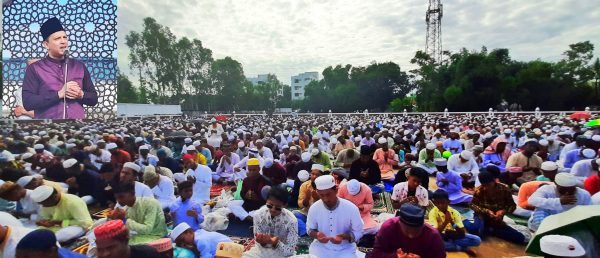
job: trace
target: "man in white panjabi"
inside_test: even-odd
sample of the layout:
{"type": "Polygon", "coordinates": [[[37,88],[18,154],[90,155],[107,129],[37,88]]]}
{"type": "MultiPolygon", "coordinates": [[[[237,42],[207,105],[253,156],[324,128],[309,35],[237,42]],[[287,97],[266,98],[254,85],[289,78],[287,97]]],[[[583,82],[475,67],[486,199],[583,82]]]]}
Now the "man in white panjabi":
{"type": "Polygon", "coordinates": [[[310,236],[314,239],[309,248],[309,253],[317,257],[334,257],[338,258],[357,257],[357,249],[356,242],[362,237],[363,223],[358,208],[350,201],[337,197],[337,187],[335,183],[335,179],[330,175],[324,175],[317,178],[315,182],[317,190],[320,200],[314,203],[309,210],[307,220],[307,230],[310,236]]]}

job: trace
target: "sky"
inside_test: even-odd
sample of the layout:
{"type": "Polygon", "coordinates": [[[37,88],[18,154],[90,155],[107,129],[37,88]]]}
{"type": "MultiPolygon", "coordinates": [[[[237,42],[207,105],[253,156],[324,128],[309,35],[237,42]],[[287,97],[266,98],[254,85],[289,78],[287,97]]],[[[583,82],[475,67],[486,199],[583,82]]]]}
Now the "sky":
{"type": "MultiPolygon", "coordinates": [[[[128,51],[125,42],[125,35],[132,31],[141,31],[144,17],[153,17],[159,23],[169,27],[178,38],[184,36],[201,40],[204,46],[212,50],[214,58],[232,57],[242,63],[246,78],[268,73],[274,74],[284,83],[289,85],[291,76],[310,71],[322,72],[327,66],[341,64],[364,66],[374,62],[396,62],[405,72],[417,67],[409,63],[416,51],[425,49],[426,24],[425,15],[429,1],[424,0],[217,0],[179,0],[175,1],[157,0],[129,0],[118,2],[118,60],[121,71],[129,73],[128,51]]],[[[589,40],[596,46],[594,53],[596,57],[600,56],[600,4],[595,0],[466,0],[443,1],[442,38],[443,50],[455,52],[464,47],[470,50],[479,50],[485,45],[489,50],[497,48],[508,48],[513,59],[521,61],[540,59],[546,61],[558,61],[569,44],[589,40]]],[[[129,74],[134,84],[138,77],[129,74]]]]}

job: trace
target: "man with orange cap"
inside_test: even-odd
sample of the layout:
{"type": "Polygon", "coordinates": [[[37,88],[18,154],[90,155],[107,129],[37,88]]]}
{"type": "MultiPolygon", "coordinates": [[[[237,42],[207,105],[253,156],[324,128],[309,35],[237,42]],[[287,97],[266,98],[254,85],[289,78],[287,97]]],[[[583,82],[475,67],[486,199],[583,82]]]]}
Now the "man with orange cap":
{"type": "Polygon", "coordinates": [[[94,229],[95,240],[96,244],[96,253],[98,258],[133,258],[137,257],[152,258],[161,258],[157,250],[147,245],[129,245],[129,229],[123,224],[122,220],[112,220],[94,229]]]}

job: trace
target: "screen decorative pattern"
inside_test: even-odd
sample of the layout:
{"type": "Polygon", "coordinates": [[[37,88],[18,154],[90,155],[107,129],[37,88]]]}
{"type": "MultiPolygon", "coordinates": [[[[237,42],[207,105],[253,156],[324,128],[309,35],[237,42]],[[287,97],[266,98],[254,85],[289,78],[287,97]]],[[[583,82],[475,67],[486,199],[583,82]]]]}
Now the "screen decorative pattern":
{"type": "Polygon", "coordinates": [[[8,118],[14,118],[14,108],[18,102],[17,98],[19,94],[15,94],[22,86],[28,60],[38,59],[46,56],[46,50],[42,45],[42,39],[39,32],[41,25],[49,18],[56,17],[61,21],[69,38],[69,45],[70,57],[82,61],[87,67],[98,94],[98,105],[91,107],[86,107],[86,119],[105,119],[113,117],[116,113],[117,91],[117,46],[116,37],[117,23],[116,18],[117,0],[38,0],[34,1],[22,0],[12,0],[4,3],[3,8],[2,44],[3,74],[2,90],[3,114],[8,114],[8,118]]]}

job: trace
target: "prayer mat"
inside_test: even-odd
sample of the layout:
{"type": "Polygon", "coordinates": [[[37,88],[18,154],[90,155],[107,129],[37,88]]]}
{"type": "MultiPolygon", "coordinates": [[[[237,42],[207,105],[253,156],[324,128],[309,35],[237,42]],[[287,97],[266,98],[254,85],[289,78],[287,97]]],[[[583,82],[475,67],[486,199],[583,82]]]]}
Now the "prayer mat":
{"type": "Polygon", "coordinates": [[[217,232],[231,237],[231,236],[243,238],[252,238],[253,236],[253,232],[251,228],[250,227],[254,225],[252,223],[242,222],[236,219],[237,220],[231,221],[230,220],[227,229],[221,231],[217,231],[217,232]]]}
{"type": "Polygon", "coordinates": [[[213,198],[221,195],[221,191],[222,189],[229,190],[233,187],[232,185],[214,184],[211,187],[210,191],[210,195],[211,199],[213,198]]]}
{"type": "Polygon", "coordinates": [[[509,215],[505,215],[515,221],[516,224],[524,226],[528,226],[528,219],[513,215],[514,214],[507,214],[509,215]]]}
{"type": "Polygon", "coordinates": [[[383,192],[376,195],[380,197],[378,199],[374,199],[374,206],[372,210],[371,209],[371,213],[377,214],[382,213],[389,213],[394,214],[395,211],[393,207],[391,198],[391,194],[386,192],[383,192]]]}

